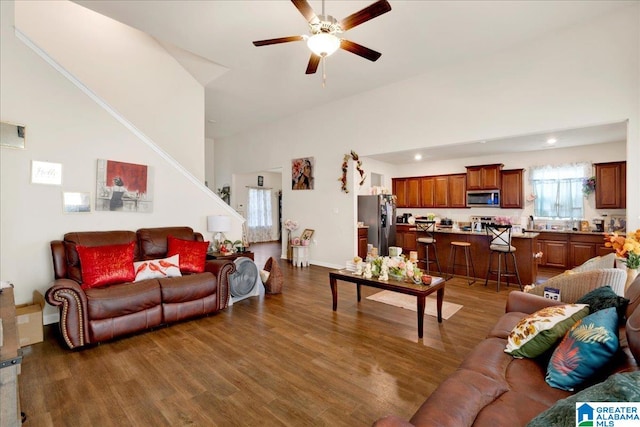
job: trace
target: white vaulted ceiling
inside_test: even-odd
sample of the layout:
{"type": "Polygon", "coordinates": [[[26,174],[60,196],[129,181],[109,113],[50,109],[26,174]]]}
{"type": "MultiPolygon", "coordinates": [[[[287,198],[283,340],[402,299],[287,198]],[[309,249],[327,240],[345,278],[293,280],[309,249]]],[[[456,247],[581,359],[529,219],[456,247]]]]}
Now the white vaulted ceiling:
{"type": "MultiPolygon", "coordinates": [[[[467,61],[525,43],[630,4],[624,1],[419,1],[389,0],[392,10],[345,33],[342,37],[380,52],[383,56],[376,62],[371,62],[345,51],[339,51],[327,60],[327,85],[322,88],[321,73],[304,75],[310,52],[303,41],[254,48],[253,40],[308,34],[308,24],[290,1],[242,0],[179,1],[165,0],[92,1],[77,0],[81,5],[152,35],[206,88],[206,137],[216,139],[287,117],[301,111],[413,77],[455,63],[467,61]]],[[[326,13],[340,19],[369,5],[374,1],[348,1],[326,0],[326,13]]],[[[320,0],[309,0],[310,5],[321,14],[320,0]]]]}

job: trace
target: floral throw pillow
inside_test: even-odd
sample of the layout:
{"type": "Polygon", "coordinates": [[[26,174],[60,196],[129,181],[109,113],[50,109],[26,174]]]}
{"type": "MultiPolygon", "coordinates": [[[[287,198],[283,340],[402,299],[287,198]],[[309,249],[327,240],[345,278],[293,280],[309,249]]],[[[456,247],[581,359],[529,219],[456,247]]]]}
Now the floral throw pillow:
{"type": "Polygon", "coordinates": [[[134,281],[137,282],[144,280],[157,278],[176,277],[181,276],[179,265],[179,255],[177,254],[168,258],[134,262],[134,268],[136,276],[134,281]]]}
{"type": "Polygon", "coordinates": [[[78,245],[76,247],[80,261],[82,279],[82,287],[85,289],[117,283],[132,282],[135,278],[135,274],[133,265],[135,241],[128,244],[96,246],[90,247],[78,245]]]}
{"type": "Polygon", "coordinates": [[[525,317],[515,326],[508,337],[505,352],[519,358],[535,358],[551,348],[576,322],[589,314],[589,307],[585,304],[566,304],[558,306],[547,307],[525,317]]]}
{"type": "Polygon", "coordinates": [[[619,348],[618,329],[618,315],[614,306],[594,313],[578,321],[567,333],[561,342],[554,351],[549,363],[545,380],[550,386],[564,390],[572,391],[578,386],[587,380],[611,359],[619,348]]]}
{"type": "Polygon", "coordinates": [[[209,242],[202,242],[189,240],[179,239],[169,235],[168,240],[168,245],[167,256],[179,255],[179,264],[181,272],[197,273],[204,272],[206,260],[206,256],[209,245],[209,242]]]}

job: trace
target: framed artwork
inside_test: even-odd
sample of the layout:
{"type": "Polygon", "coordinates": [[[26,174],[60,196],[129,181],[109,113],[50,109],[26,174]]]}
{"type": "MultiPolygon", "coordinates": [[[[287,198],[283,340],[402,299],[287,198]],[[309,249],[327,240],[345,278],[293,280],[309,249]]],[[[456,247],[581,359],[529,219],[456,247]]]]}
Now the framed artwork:
{"type": "Polygon", "coordinates": [[[314,230],[312,229],[305,229],[301,235],[300,239],[303,240],[310,240],[314,233],[314,230]]]}
{"type": "Polygon", "coordinates": [[[58,185],[62,185],[62,165],[58,163],[54,163],[37,161],[32,161],[31,179],[31,183],[35,184],[58,185]]]}
{"type": "Polygon", "coordinates": [[[258,176],[257,179],[257,184],[260,188],[261,187],[264,185],[264,177],[262,176],[258,176]]]}
{"type": "Polygon", "coordinates": [[[63,213],[87,213],[91,212],[90,192],[63,192],[63,213]]]}
{"type": "Polygon", "coordinates": [[[153,187],[148,166],[109,160],[99,159],[97,165],[96,211],[113,211],[150,213],[153,209],[153,187]]]}
{"type": "Polygon", "coordinates": [[[313,170],[314,170],[314,157],[305,157],[307,158],[292,159],[292,190],[312,190],[314,186],[313,170]]]}

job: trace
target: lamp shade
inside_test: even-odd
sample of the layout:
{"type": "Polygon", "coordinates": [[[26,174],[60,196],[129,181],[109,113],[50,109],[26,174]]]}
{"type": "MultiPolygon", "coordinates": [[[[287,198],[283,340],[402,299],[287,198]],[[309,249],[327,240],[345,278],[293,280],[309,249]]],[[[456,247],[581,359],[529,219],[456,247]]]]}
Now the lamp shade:
{"type": "Polygon", "coordinates": [[[310,50],[315,54],[322,57],[329,56],[333,54],[340,46],[340,40],[336,36],[332,34],[322,33],[312,35],[307,41],[307,44],[310,50]]]}
{"type": "Polygon", "coordinates": [[[210,232],[227,232],[231,230],[231,217],[224,215],[208,215],[207,218],[207,230],[210,232]]]}

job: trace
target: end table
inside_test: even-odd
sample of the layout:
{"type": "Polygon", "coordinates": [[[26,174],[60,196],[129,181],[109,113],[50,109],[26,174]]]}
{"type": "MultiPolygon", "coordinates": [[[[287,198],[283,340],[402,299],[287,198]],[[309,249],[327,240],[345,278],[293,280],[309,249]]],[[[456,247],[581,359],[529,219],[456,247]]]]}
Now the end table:
{"type": "Polygon", "coordinates": [[[309,246],[297,245],[292,245],[293,257],[293,265],[301,267],[309,266],[308,255],[309,246]]]}

